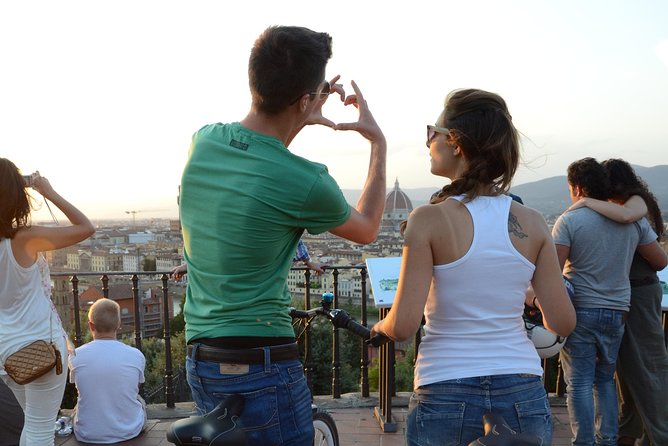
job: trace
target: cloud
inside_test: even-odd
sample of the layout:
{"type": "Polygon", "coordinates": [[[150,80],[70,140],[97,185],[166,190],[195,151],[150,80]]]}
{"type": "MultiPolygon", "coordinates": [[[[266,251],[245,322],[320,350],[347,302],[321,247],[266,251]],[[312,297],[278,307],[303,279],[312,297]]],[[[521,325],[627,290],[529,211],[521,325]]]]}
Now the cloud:
{"type": "Polygon", "coordinates": [[[666,67],[668,67],[668,39],[664,39],[664,40],[659,41],[655,49],[657,55],[666,67]]]}

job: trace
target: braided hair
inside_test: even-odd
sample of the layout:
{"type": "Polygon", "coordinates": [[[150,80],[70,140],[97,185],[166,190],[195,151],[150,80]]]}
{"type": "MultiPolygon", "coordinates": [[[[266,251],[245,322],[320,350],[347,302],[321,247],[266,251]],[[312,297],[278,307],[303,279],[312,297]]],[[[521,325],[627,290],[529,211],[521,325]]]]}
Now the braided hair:
{"type": "Polygon", "coordinates": [[[494,194],[505,194],[508,190],[519,163],[520,149],[518,133],[514,126],[504,99],[497,94],[477,89],[453,90],[447,97],[444,108],[435,125],[450,129],[449,137],[453,143],[460,147],[467,162],[467,168],[465,172],[432,196],[430,203],[435,204],[455,195],[465,195],[465,200],[471,200],[480,195],[489,194],[490,189],[494,194]]]}

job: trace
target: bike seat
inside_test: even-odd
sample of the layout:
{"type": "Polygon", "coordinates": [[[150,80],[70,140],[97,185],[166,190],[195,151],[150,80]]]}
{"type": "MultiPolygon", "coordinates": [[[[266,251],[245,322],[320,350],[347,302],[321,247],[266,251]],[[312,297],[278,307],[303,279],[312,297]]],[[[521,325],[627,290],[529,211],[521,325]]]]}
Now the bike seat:
{"type": "Polygon", "coordinates": [[[169,428],[166,435],[168,441],[178,446],[246,446],[246,437],[238,418],[243,409],[244,400],[242,395],[234,394],[225,397],[217,407],[204,416],[194,416],[174,422],[169,428]]]}
{"type": "Polygon", "coordinates": [[[539,437],[531,434],[517,433],[509,426],[501,415],[492,413],[488,413],[483,416],[484,431],[485,435],[470,443],[468,446],[543,446],[543,440],[539,437]]]}

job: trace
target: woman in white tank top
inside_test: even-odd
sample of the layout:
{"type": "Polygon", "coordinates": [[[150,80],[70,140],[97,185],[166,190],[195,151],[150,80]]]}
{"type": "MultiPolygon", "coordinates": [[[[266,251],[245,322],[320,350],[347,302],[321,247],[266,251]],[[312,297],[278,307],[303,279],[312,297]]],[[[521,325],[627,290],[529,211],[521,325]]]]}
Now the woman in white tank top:
{"type": "Polygon", "coordinates": [[[20,446],[48,446],[54,444],[54,425],[64,393],[67,373],[56,374],[55,368],[43,376],[25,385],[16,384],[5,372],[2,366],[9,355],[34,341],[52,339],[62,356],[62,363],[67,365],[67,348],[66,335],[50,298],[50,282],[47,262],[40,253],[73,245],[89,237],[94,231],[94,227],[85,215],[54,191],[47,179],[36,173],[24,178],[12,161],[0,157],[0,282],[0,377],[12,391],[24,412],[24,425],[20,441],[20,446]],[[31,225],[28,186],[34,189],[59,208],[72,224],[62,227],[47,227],[31,225]]]}
{"type": "Polygon", "coordinates": [[[543,314],[545,327],[562,336],[567,336],[575,326],[575,313],[564,287],[554,245],[544,218],[536,211],[514,202],[506,195],[517,167],[519,158],[519,138],[504,100],[494,93],[472,89],[451,91],[435,126],[427,127],[427,143],[431,157],[431,173],[453,180],[433,197],[430,204],[419,207],[412,212],[405,227],[401,274],[394,303],[387,317],[372,328],[396,340],[406,340],[417,332],[424,315],[426,323],[416,362],[414,392],[410,401],[406,435],[409,445],[465,445],[483,435],[482,416],[491,411],[501,414],[514,430],[540,436],[546,445],[551,443],[551,414],[541,377],[540,360],[524,329],[522,315],[528,287],[533,286],[543,314]]]}

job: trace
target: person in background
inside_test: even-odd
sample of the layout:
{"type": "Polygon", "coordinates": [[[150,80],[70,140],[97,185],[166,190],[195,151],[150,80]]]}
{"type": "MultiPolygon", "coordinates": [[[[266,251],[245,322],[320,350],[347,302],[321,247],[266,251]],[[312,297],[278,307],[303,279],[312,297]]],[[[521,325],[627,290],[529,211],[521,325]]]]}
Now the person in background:
{"type": "MultiPolygon", "coordinates": [[[[666,266],[665,252],[663,262],[652,265],[636,252],[633,257],[629,275],[631,290],[630,307],[620,348],[616,367],[619,396],[619,445],[668,445],[668,353],[666,349],[662,324],[662,309],[661,304],[663,292],[656,271],[666,266]]],[[[620,159],[609,159],[601,163],[608,174],[611,189],[609,201],[585,197],[575,202],[568,210],[585,206],[612,220],[622,223],[632,223],[646,217],[660,240],[664,232],[664,223],[656,198],[628,162],[620,159]]]]}
{"type": "MultiPolygon", "coordinates": [[[[628,277],[635,251],[654,268],[665,261],[665,254],[656,241],[657,236],[645,219],[631,224],[619,224],[586,207],[581,207],[563,213],[554,224],[553,233],[559,259],[565,277],[574,285],[573,301],[577,316],[577,326],[559,354],[567,387],[567,403],[574,445],[617,445],[618,425],[618,406],[614,378],[614,374],[629,308],[631,293],[628,277]]],[[[605,168],[593,158],[585,158],[571,163],[567,172],[569,188],[572,204],[583,198],[607,199],[609,195],[609,179],[605,168]]]]}
{"type": "MultiPolygon", "coordinates": [[[[37,340],[52,340],[64,360],[68,350],[67,336],[51,298],[51,286],[48,265],[41,253],[73,245],[86,239],[94,233],[94,227],[85,215],[56,192],[47,179],[37,172],[24,178],[14,163],[7,159],[0,157],[0,269],[2,276],[0,283],[0,367],[10,354],[37,340]],[[31,209],[28,188],[32,188],[50,201],[65,214],[71,225],[54,228],[30,224],[31,209]]],[[[20,442],[22,446],[31,445],[48,446],[54,444],[54,424],[58,415],[66,383],[66,373],[57,374],[55,367],[48,373],[25,385],[17,384],[0,368],[0,377],[12,391],[24,413],[24,424],[20,442]]]]}
{"type": "Polygon", "coordinates": [[[70,357],[70,381],[75,384],[78,392],[77,404],[73,414],[73,431],[78,441],[89,443],[115,443],[132,439],[139,435],[146,426],[147,418],[145,402],[139,394],[140,386],[144,381],[145,358],[141,351],[117,340],[117,332],[121,326],[120,308],[117,302],[103,297],[94,302],[88,312],[88,325],[94,341],[77,348],[74,355],[70,357]]]}
{"type": "Polygon", "coordinates": [[[410,400],[406,424],[407,443],[412,446],[434,444],[466,445],[483,435],[482,416],[490,410],[501,415],[514,431],[538,435],[545,444],[551,444],[552,429],[550,408],[542,381],[541,361],[532,342],[528,339],[522,320],[527,288],[531,283],[538,295],[545,326],[561,336],[568,336],[575,325],[575,317],[560,274],[556,253],[547,224],[540,213],[518,203],[506,194],[518,165],[519,139],[504,99],[494,93],[476,89],[452,91],[446,98],[444,109],[434,126],[427,126],[427,144],[431,158],[431,173],[453,180],[426,204],[412,211],[405,226],[401,272],[394,302],[387,316],[373,327],[373,331],[399,341],[414,336],[424,316],[426,323],[415,366],[414,390],[410,400]]]}
{"type": "Polygon", "coordinates": [[[0,380],[0,446],[19,446],[20,438],[23,427],[23,412],[12,392],[2,380],[0,380]]]}
{"type": "Polygon", "coordinates": [[[226,394],[239,393],[246,397],[241,418],[251,445],[312,445],[314,435],[310,392],[304,376],[288,308],[291,300],[287,278],[298,242],[305,230],[314,235],[327,231],[357,243],[369,243],[376,239],[384,206],[386,141],[356,83],[352,82],[354,94],[346,96],[338,76],[325,81],[327,63],[332,53],[330,35],[301,27],[273,26],[266,29],[255,42],[250,54],[248,70],[252,101],[249,113],[239,122],[206,125],[194,134],[187,162],[182,174],[180,194],[180,212],[188,277],[184,309],[188,348],[186,362],[187,374],[198,413],[203,414],[213,410],[226,394]],[[316,124],[340,130],[353,130],[369,141],[371,149],[368,174],[360,199],[354,208],[348,205],[338,185],[325,166],[295,155],[287,148],[305,126],[316,124]],[[336,124],[323,116],[322,108],[332,91],[338,93],[345,104],[356,107],[360,116],[356,122],[336,124]]]}
{"type": "Polygon", "coordinates": [[[311,258],[308,250],[304,242],[300,239],[298,243],[295,255],[293,258],[293,262],[301,262],[309,269],[314,271],[318,275],[322,274],[324,271],[321,264],[316,262],[313,262],[311,258]]]}

